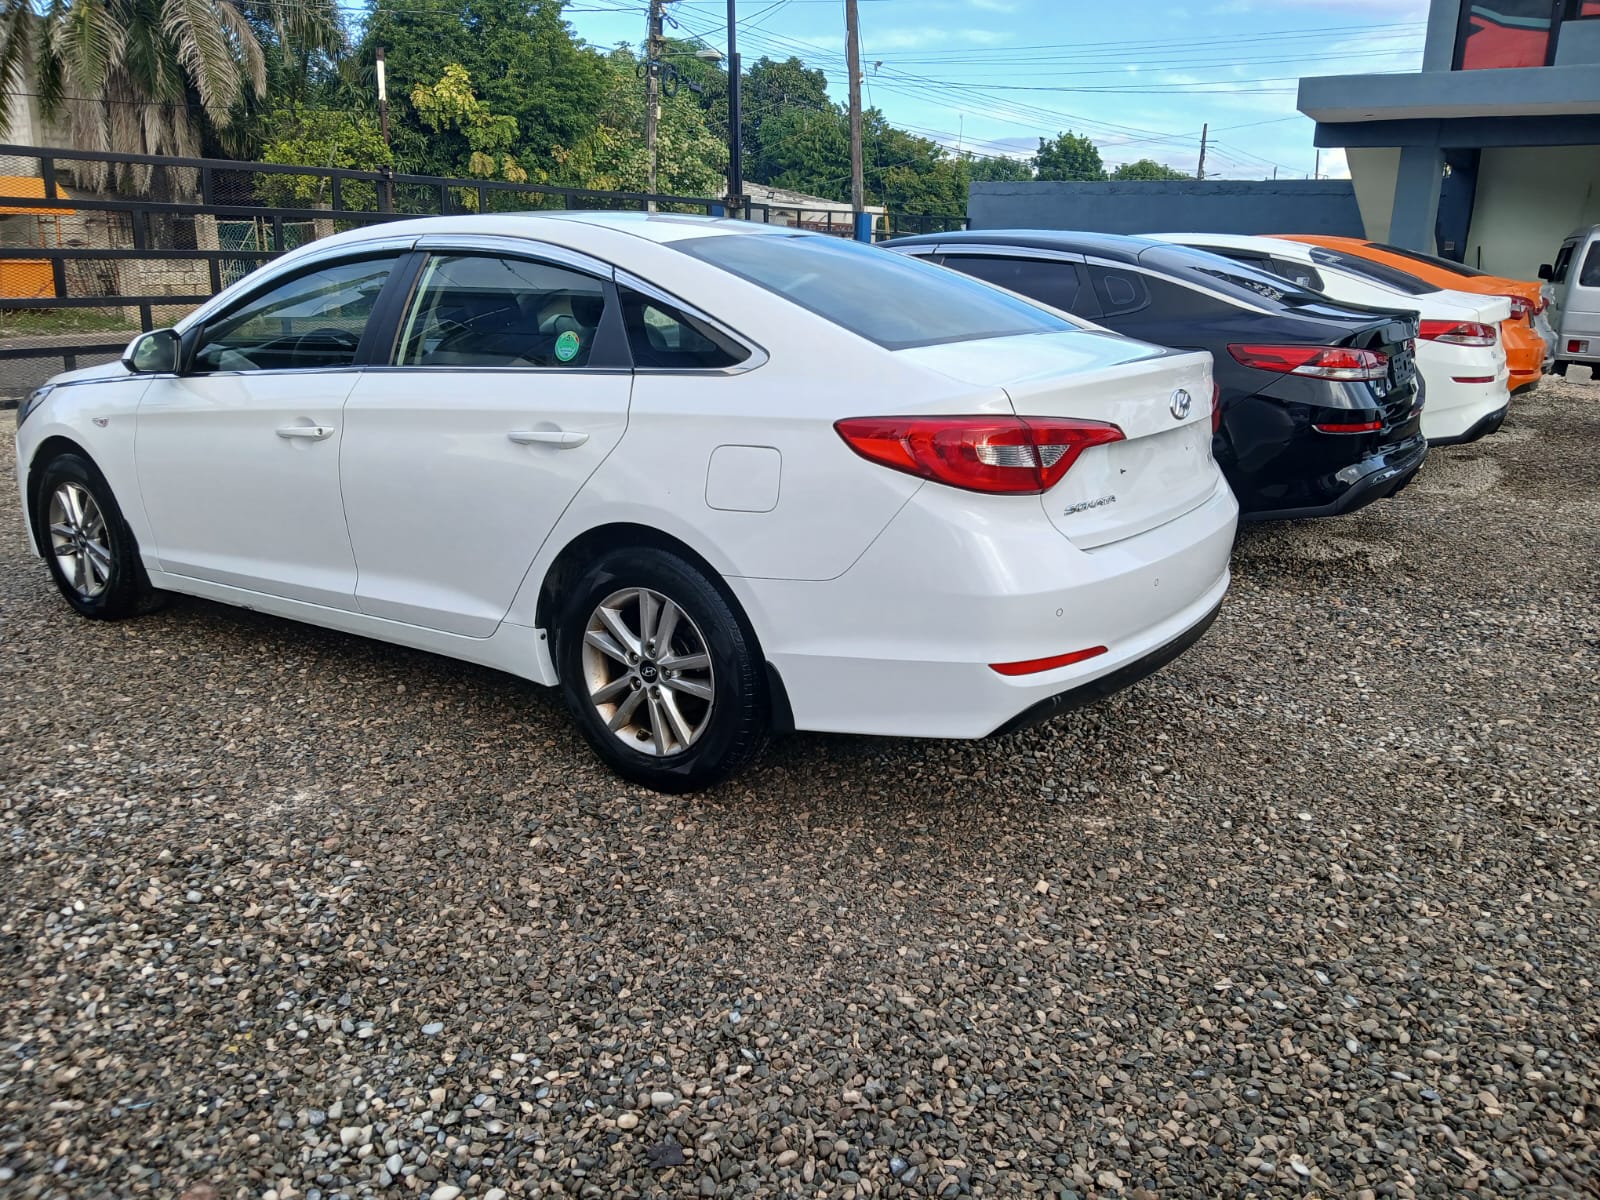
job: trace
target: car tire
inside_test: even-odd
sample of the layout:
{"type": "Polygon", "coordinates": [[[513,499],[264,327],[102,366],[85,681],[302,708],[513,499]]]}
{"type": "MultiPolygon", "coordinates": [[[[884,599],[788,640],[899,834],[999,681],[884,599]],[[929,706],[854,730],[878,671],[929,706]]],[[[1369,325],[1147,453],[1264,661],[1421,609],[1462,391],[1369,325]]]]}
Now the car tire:
{"type": "Polygon", "coordinates": [[[51,460],[40,474],[33,506],[37,542],[58,588],[71,607],[90,619],[113,620],[149,613],[164,604],[165,594],[153,589],[139,556],[137,544],[107,483],[93,463],[78,454],[64,453],[51,460]]]}
{"type": "Polygon", "coordinates": [[[562,691],[575,721],[597,754],[622,777],[664,793],[683,793],[707,788],[735,774],[758,755],[769,734],[771,703],[762,656],[752,630],[730,600],[699,568],[668,551],[650,546],[606,551],[572,581],[556,632],[556,656],[562,691]]]}

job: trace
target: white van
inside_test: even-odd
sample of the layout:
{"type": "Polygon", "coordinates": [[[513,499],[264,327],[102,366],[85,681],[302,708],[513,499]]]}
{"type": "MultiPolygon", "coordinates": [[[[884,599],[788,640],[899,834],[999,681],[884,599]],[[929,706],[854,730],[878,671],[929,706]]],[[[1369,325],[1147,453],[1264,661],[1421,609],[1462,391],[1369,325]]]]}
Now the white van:
{"type": "Polygon", "coordinates": [[[1591,366],[1593,378],[1600,379],[1600,224],[1575,231],[1564,240],[1554,263],[1539,266],[1539,277],[1546,281],[1541,291],[1548,300],[1548,316],[1556,335],[1554,374],[1565,375],[1567,366],[1574,363],[1591,366]]]}

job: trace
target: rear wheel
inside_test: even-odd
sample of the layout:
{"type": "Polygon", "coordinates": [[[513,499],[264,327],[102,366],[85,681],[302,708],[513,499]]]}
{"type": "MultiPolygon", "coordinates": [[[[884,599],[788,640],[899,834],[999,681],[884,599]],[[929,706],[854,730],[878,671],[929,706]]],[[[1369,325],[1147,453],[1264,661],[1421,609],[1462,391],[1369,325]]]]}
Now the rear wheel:
{"type": "Polygon", "coordinates": [[[163,596],[152,588],[139,557],[135,541],[107,484],[93,464],[80,455],[69,453],[54,458],[41,472],[34,504],[37,539],[59,591],[80,614],[96,619],[117,619],[149,612],[160,605],[163,596]]]}
{"type": "Polygon", "coordinates": [[[736,772],[755,757],[767,737],[770,707],[761,657],[750,631],[724,595],[695,567],[676,555],[653,547],[613,550],[597,560],[574,581],[559,628],[557,647],[562,690],[570,710],[593,748],[619,775],[659,791],[677,793],[709,787],[736,772]]]}

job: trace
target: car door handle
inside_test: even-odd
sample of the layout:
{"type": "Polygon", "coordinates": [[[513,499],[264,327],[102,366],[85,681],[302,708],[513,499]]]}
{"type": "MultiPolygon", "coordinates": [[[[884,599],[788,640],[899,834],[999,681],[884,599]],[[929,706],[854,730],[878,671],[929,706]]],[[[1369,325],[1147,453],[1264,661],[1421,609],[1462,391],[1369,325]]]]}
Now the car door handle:
{"type": "Polygon", "coordinates": [[[585,432],[553,430],[521,430],[508,432],[507,437],[514,443],[523,445],[534,444],[547,444],[562,449],[576,448],[586,443],[589,435],[585,432]]]}
{"type": "Polygon", "coordinates": [[[293,425],[277,428],[276,433],[280,438],[291,439],[323,440],[331,436],[335,431],[335,427],[319,425],[293,425]]]}

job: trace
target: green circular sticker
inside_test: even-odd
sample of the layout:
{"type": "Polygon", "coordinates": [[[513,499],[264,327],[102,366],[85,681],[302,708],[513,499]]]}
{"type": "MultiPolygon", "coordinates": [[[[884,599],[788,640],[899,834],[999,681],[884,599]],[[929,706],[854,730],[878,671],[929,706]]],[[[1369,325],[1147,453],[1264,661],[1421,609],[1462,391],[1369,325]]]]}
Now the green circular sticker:
{"type": "Polygon", "coordinates": [[[581,346],[578,334],[570,330],[560,334],[556,340],[554,348],[555,355],[559,361],[565,363],[570,362],[578,356],[581,346]]]}

